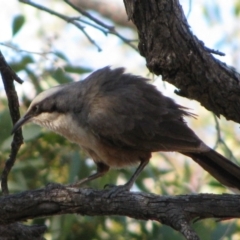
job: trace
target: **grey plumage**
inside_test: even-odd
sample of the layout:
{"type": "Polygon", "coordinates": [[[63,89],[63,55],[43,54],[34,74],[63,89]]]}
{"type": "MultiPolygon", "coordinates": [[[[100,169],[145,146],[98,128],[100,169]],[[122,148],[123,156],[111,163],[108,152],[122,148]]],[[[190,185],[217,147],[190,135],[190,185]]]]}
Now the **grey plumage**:
{"type": "Polygon", "coordinates": [[[132,185],[137,176],[148,162],[152,152],[161,151],[177,151],[189,156],[199,164],[217,179],[224,184],[232,188],[240,189],[240,168],[204,144],[186,124],[183,117],[192,116],[185,108],[177,104],[171,99],[162,95],[154,86],[148,83],[148,79],[125,73],[123,68],[112,69],[106,67],[93,73],[83,81],[58,86],[40,94],[34,99],[25,115],[15,126],[13,130],[14,132],[22,125],[27,122],[31,121],[48,128],[68,138],[69,140],[77,143],[84,148],[93,159],[98,167],[98,172],[92,176],[85,179],[80,183],[88,181],[103,175],[111,167],[122,167],[139,162],[140,165],[137,171],[126,185],[125,189],[129,189],[132,185]]]}

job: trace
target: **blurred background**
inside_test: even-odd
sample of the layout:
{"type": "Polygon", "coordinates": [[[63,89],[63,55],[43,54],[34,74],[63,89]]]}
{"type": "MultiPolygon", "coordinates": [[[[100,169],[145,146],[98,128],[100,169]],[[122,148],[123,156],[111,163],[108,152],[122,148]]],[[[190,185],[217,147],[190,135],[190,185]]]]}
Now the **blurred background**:
{"type": "MultiPolygon", "coordinates": [[[[200,116],[196,119],[185,119],[190,126],[204,142],[233,161],[240,163],[240,151],[239,147],[240,133],[238,124],[225,120],[223,116],[218,120],[212,113],[207,111],[196,102],[182,98],[174,94],[175,87],[163,82],[160,77],[152,75],[145,66],[145,61],[136,50],[138,36],[134,25],[127,21],[124,5],[122,0],[71,0],[74,4],[83,10],[81,14],[64,1],[56,0],[44,0],[34,1],[35,7],[14,0],[10,0],[3,3],[0,10],[0,49],[8,62],[17,73],[24,81],[23,85],[15,84],[19,96],[21,113],[24,114],[29,104],[36,94],[53,86],[83,79],[94,70],[109,65],[113,67],[125,67],[127,72],[147,77],[166,95],[175,99],[179,104],[190,108],[193,113],[200,116]],[[53,11],[66,17],[64,21],[49,11],[53,11]],[[91,20],[85,13],[91,14],[91,20]],[[40,10],[39,5],[45,8],[40,10]],[[100,20],[98,24],[94,19],[100,20]]],[[[96,167],[78,146],[53,133],[34,125],[30,125],[23,128],[24,144],[21,148],[16,162],[9,176],[9,186],[11,194],[26,190],[40,188],[51,182],[67,184],[87,176],[96,171],[96,167]]],[[[49,240],[79,239],[88,240],[118,240],[163,239],[168,240],[183,239],[181,235],[170,228],[152,221],[139,221],[125,217],[112,216],[108,217],[93,217],[74,215],[67,215],[31,220],[26,224],[45,224],[49,228],[44,237],[49,240]]],[[[240,2],[236,0],[229,1],[221,0],[179,0],[182,6],[192,31],[207,47],[224,52],[226,56],[217,58],[240,71],[240,2]]],[[[132,191],[141,191],[164,195],[207,193],[227,193],[228,191],[191,160],[177,153],[155,153],[150,163],[140,175],[132,191]]],[[[231,220],[217,223],[213,220],[205,220],[195,223],[194,227],[201,239],[240,240],[240,220],[231,220]]],[[[0,83],[0,169],[4,168],[5,162],[9,155],[12,138],[10,134],[12,125],[8,109],[8,105],[2,83],[0,83]]],[[[90,183],[88,187],[102,189],[104,185],[109,183],[118,184],[125,183],[136,169],[132,168],[120,170],[111,170],[106,176],[90,183]]]]}

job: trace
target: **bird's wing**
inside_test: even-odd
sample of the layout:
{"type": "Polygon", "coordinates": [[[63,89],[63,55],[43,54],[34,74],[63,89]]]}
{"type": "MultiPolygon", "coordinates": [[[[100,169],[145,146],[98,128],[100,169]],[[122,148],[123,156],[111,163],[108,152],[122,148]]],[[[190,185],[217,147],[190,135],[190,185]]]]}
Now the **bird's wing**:
{"type": "Polygon", "coordinates": [[[89,107],[86,124],[93,133],[103,141],[114,146],[123,147],[145,151],[195,151],[201,142],[191,129],[189,129],[183,119],[183,115],[191,115],[182,107],[178,105],[172,100],[164,96],[151,85],[143,81],[136,82],[135,84],[129,84],[111,91],[107,91],[101,94],[101,92],[94,99],[89,107]]]}

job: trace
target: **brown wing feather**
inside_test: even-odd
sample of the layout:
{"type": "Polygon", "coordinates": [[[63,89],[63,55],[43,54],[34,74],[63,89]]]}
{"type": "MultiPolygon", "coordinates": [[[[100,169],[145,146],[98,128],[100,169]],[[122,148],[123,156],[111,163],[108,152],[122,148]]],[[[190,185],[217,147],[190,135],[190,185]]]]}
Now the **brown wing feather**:
{"type": "Polygon", "coordinates": [[[152,85],[147,83],[146,79],[128,74],[124,74],[118,69],[105,73],[95,84],[95,93],[89,106],[87,125],[92,129],[95,135],[99,137],[108,144],[146,151],[191,151],[191,149],[196,149],[201,142],[191,129],[189,129],[183,120],[183,116],[191,116],[191,114],[184,108],[177,104],[171,99],[164,96],[152,85]]]}

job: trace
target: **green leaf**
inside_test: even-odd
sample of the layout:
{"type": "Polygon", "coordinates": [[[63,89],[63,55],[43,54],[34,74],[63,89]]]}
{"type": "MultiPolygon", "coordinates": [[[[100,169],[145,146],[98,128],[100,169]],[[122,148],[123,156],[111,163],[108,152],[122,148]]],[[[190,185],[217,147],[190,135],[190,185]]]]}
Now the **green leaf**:
{"type": "Polygon", "coordinates": [[[67,72],[81,74],[87,73],[91,71],[91,69],[78,66],[66,65],[64,68],[65,71],[67,72]]]}
{"type": "Polygon", "coordinates": [[[29,79],[30,79],[34,86],[37,92],[39,92],[43,91],[42,86],[41,88],[40,82],[38,78],[39,76],[37,75],[35,70],[32,71],[29,67],[28,69],[26,65],[25,69],[24,69],[27,74],[29,79]]]}
{"type": "Polygon", "coordinates": [[[22,15],[17,15],[14,19],[12,25],[12,36],[15,36],[19,31],[22,27],[25,22],[25,17],[22,15]]]}
{"type": "Polygon", "coordinates": [[[236,4],[234,10],[235,15],[238,16],[240,15],[240,2],[238,1],[236,1],[236,4]]]}
{"type": "Polygon", "coordinates": [[[25,70],[26,66],[30,63],[33,63],[34,62],[33,58],[29,55],[24,55],[26,56],[23,56],[21,60],[17,62],[14,62],[10,63],[11,68],[16,72],[18,72],[24,70],[25,70]]]}
{"type": "Polygon", "coordinates": [[[66,61],[66,62],[70,62],[69,61],[65,54],[61,52],[57,51],[56,50],[54,54],[60,58],[66,61]]]}
{"type": "Polygon", "coordinates": [[[23,65],[24,63],[25,66],[30,63],[34,63],[34,61],[32,57],[33,56],[27,55],[23,56],[23,57],[21,61],[23,65]]]}
{"type": "Polygon", "coordinates": [[[49,72],[54,79],[57,80],[58,83],[61,84],[72,82],[73,82],[73,79],[68,75],[60,68],[59,68],[55,70],[50,70],[49,72]]]}

